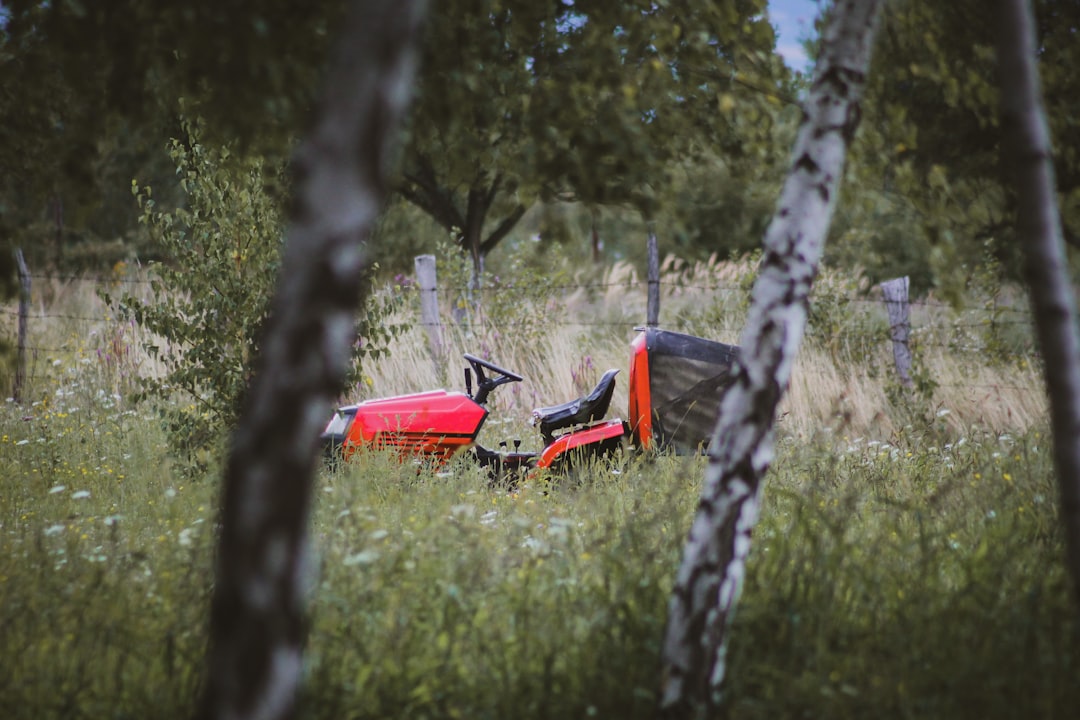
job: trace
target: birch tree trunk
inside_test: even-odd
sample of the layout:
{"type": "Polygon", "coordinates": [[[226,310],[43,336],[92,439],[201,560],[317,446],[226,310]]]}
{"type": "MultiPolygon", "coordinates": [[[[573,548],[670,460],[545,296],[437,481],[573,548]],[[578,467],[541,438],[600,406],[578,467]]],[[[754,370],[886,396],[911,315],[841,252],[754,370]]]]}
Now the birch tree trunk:
{"type": "Polygon", "coordinates": [[[387,190],[388,174],[401,118],[411,97],[422,0],[367,0],[354,4],[332,65],[313,131],[294,157],[296,198],[291,214],[284,258],[261,359],[234,437],[225,472],[219,551],[211,613],[206,682],[199,709],[200,718],[273,719],[293,717],[304,641],[306,585],[313,570],[308,566],[307,529],[317,434],[345,374],[349,346],[354,339],[354,314],[361,298],[361,272],[365,259],[363,246],[387,190]]]}
{"type": "Polygon", "coordinates": [[[805,330],[810,288],[816,275],[841,179],[847,150],[860,120],[859,102],[868,69],[873,36],[881,0],[837,0],[832,9],[822,36],[822,49],[792,156],[793,160],[773,218],[765,234],[763,259],[752,291],[750,312],[740,340],[741,349],[736,380],[722,398],[718,422],[711,439],[703,488],[669,604],[669,617],[662,648],[662,673],[659,715],[665,718],[714,718],[721,708],[729,628],[741,590],[752,531],[760,510],[762,479],[773,458],[775,410],[789,383],[792,364],[805,330]]]}
{"type": "Polygon", "coordinates": [[[998,57],[1001,87],[1002,148],[1007,172],[1015,184],[1017,196],[1017,236],[1024,245],[1027,277],[1049,398],[1055,462],[1066,541],[1067,563],[1076,600],[1080,604],[1080,342],[1073,290],[1068,277],[1061,221],[1057,209],[1051,145],[1040,89],[1032,11],[1029,0],[998,0],[998,57]]]}

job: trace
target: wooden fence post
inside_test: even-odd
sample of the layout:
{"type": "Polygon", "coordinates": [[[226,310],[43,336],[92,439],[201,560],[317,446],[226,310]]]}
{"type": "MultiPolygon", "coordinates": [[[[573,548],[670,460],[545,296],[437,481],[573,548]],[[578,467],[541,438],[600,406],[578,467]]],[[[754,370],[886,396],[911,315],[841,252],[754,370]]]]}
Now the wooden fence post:
{"type": "Polygon", "coordinates": [[[18,314],[17,354],[12,396],[16,403],[21,403],[26,373],[26,346],[29,306],[31,294],[31,277],[22,250],[20,248],[15,250],[15,255],[20,283],[20,294],[18,314]]]}
{"type": "Polygon", "coordinates": [[[429,348],[437,376],[441,374],[444,349],[438,299],[437,284],[436,259],[434,255],[421,255],[414,258],[415,268],[420,292],[421,306],[421,322],[427,332],[429,343],[429,348]]]}
{"type": "Polygon", "coordinates": [[[881,284],[890,324],[890,336],[892,341],[895,365],[902,385],[908,388],[912,387],[911,371],[912,359],[909,343],[910,330],[909,307],[909,278],[905,276],[883,282],[881,284]]]}
{"type": "Polygon", "coordinates": [[[647,325],[651,327],[658,327],[660,302],[660,272],[657,240],[653,223],[650,221],[648,225],[648,238],[647,242],[648,264],[647,325]]]}

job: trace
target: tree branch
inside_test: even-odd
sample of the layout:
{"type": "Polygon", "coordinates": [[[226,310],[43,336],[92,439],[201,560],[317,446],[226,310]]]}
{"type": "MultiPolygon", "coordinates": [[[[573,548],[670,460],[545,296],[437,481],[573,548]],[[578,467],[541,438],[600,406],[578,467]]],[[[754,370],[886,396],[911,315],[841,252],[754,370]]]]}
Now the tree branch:
{"type": "Polygon", "coordinates": [[[503,175],[500,173],[496,175],[491,184],[486,195],[484,204],[485,206],[485,214],[493,204],[501,187],[503,179],[503,175]]]}
{"type": "MultiPolygon", "coordinates": [[[[441,198],[433,198],[421,189],[417,190],[407,185],[400,185],[396,190],[403,198],[430,216],[440,225],[448,230],[454,227],[461,227],[463,222],[456,208],[447,203],[440,202],[441,198]]],[[[413,182],[408,174],[404,175],[407,181],[413,182]]]]}
{"type": "Polygon", "coordinates": [[[528,208],[519,203],[510,214],[506,216],[481,244],[481,252],[486,255],[507,235],[520,220],[528,208]]]}
{"type": "Polygon", "coordinates": [[[420,154],[417,158],[414,171],[402,173],[405,181],[414,185],[416,189],[403,185],[397,191],[407,200],[428,214],[447,230],[454,227],[463,228],[465,224],[465,219],[453,200],[451,193],[440,186],[429,158],[420,154]]]}

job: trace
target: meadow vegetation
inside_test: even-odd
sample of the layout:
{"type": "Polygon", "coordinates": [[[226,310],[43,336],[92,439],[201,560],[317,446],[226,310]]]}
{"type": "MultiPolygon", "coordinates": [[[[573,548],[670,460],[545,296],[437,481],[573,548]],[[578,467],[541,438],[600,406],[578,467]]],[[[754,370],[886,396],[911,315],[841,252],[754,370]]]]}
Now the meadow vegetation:
{"type": "MultiPolygon", "coordinates": [[[[778,445],[734,631],[727,691],[735,718],[928,718],[1071,717],[1080,700],[1080,628],[1065,577],[1043,390],[1022,299],[973,287],[961,307],[922,298],[913,309],[916,385],[906,390],[894,378],[885,309],[857,275],[826,271],[816,291],[811,324],[778,427],[778,445]]],[[[587,468],[571,478],[538,478],[507,491],[462,461],[434,471],[368,452],[349,464],[320,471],[312,527],[316,557],[302,714],[306,718],[643,718],[652,716],[667,598],[704,469],[700,457],[629,457],[618,467],[587,468]]],[[[142,328],[110,317],[89,282],[38,283],[31,343],[38,347],[26,400],[0,408],[0,718],[189,718],[197,697],[212,577],[218,474],[178,468],[168,452],[160,405],[131,401],[136,377],[163,371],[142,350],[142,328]]],[[[439,386],[460,387],[461,351],[480,353],[526,376],[526,382],[496,390],[481,443],[522,437],[524,449],[538,445],[527,412],[584,391],[608,367],[626,368],[633,326],[644,318],[645,286],[628,265],[587,273],[575,272],[489,281],[461,323],[451,317],[458,298],[453,281],[443,293],[445,353],[433,358],[418,319],[418,300],[400,284],[383,292],[406,296],[397,321],[412,324],[341,398],[349,401],[439,386]]],[[[666,263],[661,325],[732,343],[738,341],[752,262],[666,263]]],[[[626,412],[625,373],[612,412],[626,412]]]]}

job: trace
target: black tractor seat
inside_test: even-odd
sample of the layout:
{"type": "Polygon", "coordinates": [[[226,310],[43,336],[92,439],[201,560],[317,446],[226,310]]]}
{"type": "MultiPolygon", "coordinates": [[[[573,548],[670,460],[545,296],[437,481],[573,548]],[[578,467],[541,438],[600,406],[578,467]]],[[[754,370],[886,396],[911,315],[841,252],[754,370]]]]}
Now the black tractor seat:
{"type": "Polygon", "coordinates": [[[615,377],[618,373],[619,369],[611,369],[604,374],[594,388],[587,395],[562,404],[534,409],[532,412],[534,423],[538,425],[544,438],[549,442],[555,432],[561,429],[587,423],[601,418],[606,414],[612,398],[615,386],[615,377]]]}

